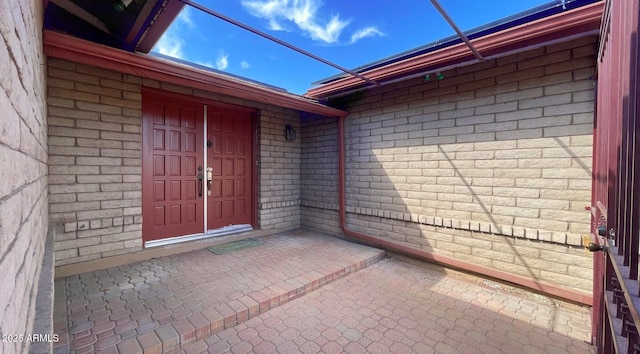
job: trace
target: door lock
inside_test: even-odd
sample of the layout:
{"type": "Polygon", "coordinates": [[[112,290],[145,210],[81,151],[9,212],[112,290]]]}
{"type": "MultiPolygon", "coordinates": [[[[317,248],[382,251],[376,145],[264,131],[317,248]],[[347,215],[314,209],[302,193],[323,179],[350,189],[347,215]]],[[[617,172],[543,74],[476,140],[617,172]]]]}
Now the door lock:
{"type": "Polygon", "coordinates": [[[213,177],[212,174],[213,168],[211,167],[207,167],[207,196],[211,196],[211,192],[212,178],[213,177]]]}

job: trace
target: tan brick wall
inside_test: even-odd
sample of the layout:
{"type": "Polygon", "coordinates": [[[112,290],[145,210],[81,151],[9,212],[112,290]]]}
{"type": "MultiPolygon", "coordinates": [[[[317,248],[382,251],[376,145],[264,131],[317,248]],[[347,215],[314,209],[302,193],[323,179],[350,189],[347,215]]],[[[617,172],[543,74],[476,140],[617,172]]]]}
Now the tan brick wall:
{"type": "Polygon", "coordinates": [[[302,121],[302,132],[301,137],[302,141],[301,176],[302,189],[301,200],[301,226],[317,229],[330,234],[337,235],[341,234],[338,211],[339,207],[338,179],[339,175],[338,166],[338,122],[337,118],[312,117],[304,117],[302,121]]]}
{"type": "MultiPolygon", "coordinates": [[[[334,102],[349,109],[350,113],[346,120],[346,160],[347,222],[352,229],[408,243],[435,253],[583,290],[591,290],[591,256],[581,249],[582,236],[589,233],[590,214],[583,208],[590,204],[593,106],[594,94],[595,38],[585,38],[444,72],[444,79],[425,82],[421,77],[357,93],[334,102]],[[535,255],[523,254],[512,246],[521,244],[534,248],[547,249],[558,257],[567,253],[574,255],[571,265],[553,266],[541,251],[535,255]]],[[[313,208],[309,211],[303,211],[303,225],[317,228],[313,209],[333,210],[311,188],[331,189],[311,174],[325,162],[303,163],[303,204],[313,208]]],[[[303,156],[316,156],[324,146],[313,133],[304,133],[303,156]]],[[[325,119],[323,127],[334,127],[325,119]]],[[[312,122],[304,126],[314,130],[312,122]]]]}
{"type": "Polygon", "coordinates": [[[296,141],[286,141],[285,136],[285,126],[289,123],[298,133],[300,129],[300,118],[296,112],[275,107],[271,107],[267,110],[262,110],[259,122],[259,171],[258,210],[259,228],[269,230],[285,230],[296,229],[300,227],[300,207],[301,181],[300,174],[301,152],[301,138],[297,137],[296,141]]]}
{"type": "MultiPolygon", "coordinates": [[[[0,92],[0,179],[0,281],[0,333],[22,335],[32,333],[36,309],[37,282],[41,271],[48,225],[47,218],[47,149],[45,97],[45,69],[42,50],[42,1],[32,0],[16,2],[0,1],[0,92]]],[[[29,343],[10,343],[2,341],[0,345],[0,352],[9,353],[28,352],[29,343]]]]}
{"type": "Polygon", "coordinates": [[[48,71],[49,154],[50,222],[58,226],[55,245],[57,265],[86,261],[134,251],[141,249],[141,79],[115,72],[53,58],[48,58],[48,71]]]}
{"type": "Polygon", "coordinates": [[[192,89],[53,58],[49,58],[48,97],[49,115],[49,146],[50,222],[56,225],[58,231],[55,245],[57,266],[139,251],[142,247],[141,182],[141,119],[142,86],[150,87],[259,109],[259,154],[258,227],[264,230],[291,230],[299,227],[300,180],[299,176],[300,154],[300,139],[294,142],[284,141],[284,125],[289,124],[300,130],[299,115],[294,111],[192,89]]]}

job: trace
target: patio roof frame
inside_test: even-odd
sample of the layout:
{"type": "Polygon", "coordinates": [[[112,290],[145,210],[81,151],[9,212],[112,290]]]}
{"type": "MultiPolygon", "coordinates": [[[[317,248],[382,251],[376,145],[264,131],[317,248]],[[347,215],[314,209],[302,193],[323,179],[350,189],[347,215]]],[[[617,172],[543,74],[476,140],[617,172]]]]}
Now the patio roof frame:
{"type": "Polygon", "coordinates": [[[477,59],[477,60],[482,61],[484,60],[483,56],[482,56],[468,38],[459,28],[455,22],[448,14],[437,0],[430,0],[431,3],[436,9],[440,14],[449,24],[454,30],[462,41],[466,44],[473,53],[477,59]]]}
{"type": "MultiPolygon", "coordinates": [[[[598,1],[580,7],[479,37],[472,41],[475,48],[484,53],[484,59],[491,58],[496,58],[506,54],[513,54],[520,48],[531,48],[550,44],[564,38],[597,34],[599,31],[603,8],[603,1],[598,1]]],[[[375,67],[366,71],[367,76],[377,81],[383,85],[413,76],[419,76],[448,68],[465,66],[478,61],[471,53],[466,44],[462,42],[384,65],[375,67]]],[[[343,77],[308,90],[305,96],[324,100],[367,89],[351,77],[343,77]]]]}
{"type": "Polygon", "coordinates": [[[234,19],[213,10],[190,0],[178,0],[183,3],[205,13],[248,31],[259,36],[274,42],[299,53],[337,69],[362,80],[374,86],[379,86],[378,82],[354,71],[341,66],[307,51],[259,30],[234,19]]]}

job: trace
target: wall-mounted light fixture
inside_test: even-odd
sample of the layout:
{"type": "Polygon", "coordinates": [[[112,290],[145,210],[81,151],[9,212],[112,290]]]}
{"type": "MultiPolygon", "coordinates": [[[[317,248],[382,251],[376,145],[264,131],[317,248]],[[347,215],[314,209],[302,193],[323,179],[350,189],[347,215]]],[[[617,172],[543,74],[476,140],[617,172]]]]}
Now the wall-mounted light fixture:
{"type": "Polygon", "coordinates": [[[296,139],[296,132],[291,125],[286,125],[285,128],[285,136],[286,140],[291,141],[295,141],[296,139]]]}
{"type": "Polygon", "coordinates": [[[127,7],[131,4],[133,0],[114,0],[112,3],[112,5],[115,11],[120,12],[120,13],[125,11],[127,7]]]}

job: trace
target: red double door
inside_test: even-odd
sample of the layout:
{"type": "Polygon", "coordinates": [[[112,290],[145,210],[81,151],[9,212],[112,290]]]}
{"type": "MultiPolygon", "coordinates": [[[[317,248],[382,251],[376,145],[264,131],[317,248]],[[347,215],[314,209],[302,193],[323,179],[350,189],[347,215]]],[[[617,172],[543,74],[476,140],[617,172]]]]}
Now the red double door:
{"type": "Polygon", "coordinates": [[[232,225],[252,224],[254,215],[252,115],[251,111],[214,105],[207,105],[148,90],[143,93],[143,129],[142,186],[143,242],[182,236],[193,235],[232,225]]]}

